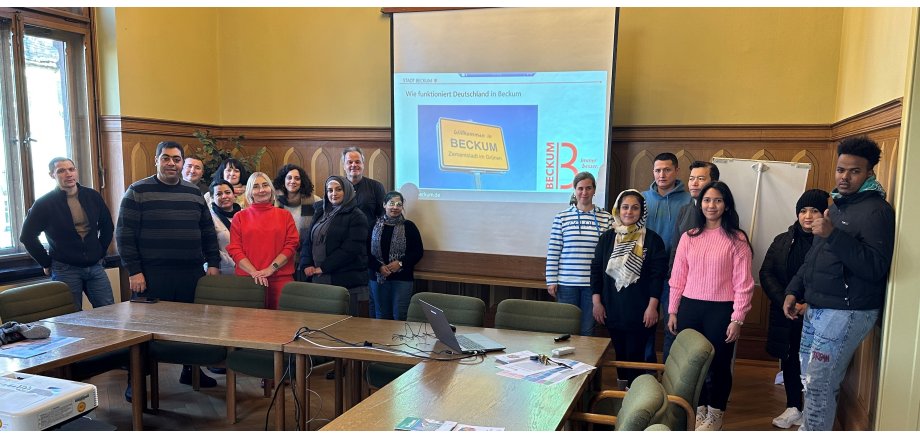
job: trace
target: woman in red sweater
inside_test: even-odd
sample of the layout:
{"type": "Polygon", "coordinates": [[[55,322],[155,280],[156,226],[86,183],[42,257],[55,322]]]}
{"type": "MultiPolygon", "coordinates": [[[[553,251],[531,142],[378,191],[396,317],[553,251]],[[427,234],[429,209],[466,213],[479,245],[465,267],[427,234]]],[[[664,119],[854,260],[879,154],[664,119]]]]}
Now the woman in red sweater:
{"type": "Polygon", "coordinates": [[[692,328],[704,335],[714,347],[714,356],[709,369],[709,377],[700,394],[697,410],[697,430],[721,430],[723,416],[732,386],[731,363],[735,341],[739,338],[746,314],[750,309],[754,283],[751,271],[752,251],[747,235],[740,227],[732,193],[724,182],[714,181],[706,185],[699,193],[696,223],[704,225],[684,233],[680,238],[669,283],[670,287],[668,330],[674,334],[683,329],[692,328]]]}
{"type": "Polygon", "coordinates": [[[260,172],[251,174],[247,182],[245,193],[249,206],[235,215],[230,230],[230,242],[227,246],[227,251],[236,263],[235,273],[240,276],[251,276],[256,283],[266,287],[265,300],[265,308],[272,309],[278,308],[281,291],[284,285],[293,280],[294,264],[291,260],[299,243],[299,235],[291,215],[286,210],[275,208],[273,203],[275,190],[267,174],[260,172]]]}

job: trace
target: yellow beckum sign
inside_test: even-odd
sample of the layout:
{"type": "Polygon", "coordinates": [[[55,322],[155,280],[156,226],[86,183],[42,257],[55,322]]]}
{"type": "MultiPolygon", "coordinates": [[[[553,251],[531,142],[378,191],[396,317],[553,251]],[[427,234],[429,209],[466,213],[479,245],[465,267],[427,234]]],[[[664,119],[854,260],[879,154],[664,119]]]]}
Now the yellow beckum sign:
{"type": "Polygon", "coordinates": [[[438,127],[439,149],[439,162],[441,170],[477,171],[482,172],[506,172],[509,168],[508,157],[501,126],[497,126],[445,118],[439,118],[438,127]]]}

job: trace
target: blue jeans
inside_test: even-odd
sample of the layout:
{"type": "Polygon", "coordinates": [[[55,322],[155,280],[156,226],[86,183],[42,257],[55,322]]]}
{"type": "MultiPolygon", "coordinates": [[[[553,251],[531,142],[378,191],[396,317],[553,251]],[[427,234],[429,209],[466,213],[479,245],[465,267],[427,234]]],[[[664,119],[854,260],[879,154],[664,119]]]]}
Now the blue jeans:
{"type": "Polygon", "coordinates": [[[400,320],[406,320],[408,308],[412,294],[413,282],[409,281],[386,281],[381,284],[373,279],[369,281],[370,295],[369,301],[373,303],[374,307],[370,311],[377,319],[400,320]]]}
{"type": "Polygon", "coordinates": [[[74,303],[78,311],[82,310],[83,296],[84,290],[93,308],[114,304],[112,288],[104,269],[102,260],[90,267],[79,267],[52,260],[51,279],[55,281],[60,281],[68,285],[72,293],[74,303]]]}
{"type": "Polygon", "coordinates": [[[591,288],[586,286],[567,286],[559,285],[557,289],[557,302],[577,305],[581,310],[580,336],[589,336],[593,334],[594,325],[592,296],[593,294],[591,288]]]}
{"type": "Polygon", "coordinates": [[[800,430],[819,431],[828,431],[832,430],[837,408],[837,395],[849,364],[856,349],[874,325],[879,315],[879,310],[844,310],[808,307],[804,318],[800,352],[805,380],[804,413],[804,421],[800,430]]]}

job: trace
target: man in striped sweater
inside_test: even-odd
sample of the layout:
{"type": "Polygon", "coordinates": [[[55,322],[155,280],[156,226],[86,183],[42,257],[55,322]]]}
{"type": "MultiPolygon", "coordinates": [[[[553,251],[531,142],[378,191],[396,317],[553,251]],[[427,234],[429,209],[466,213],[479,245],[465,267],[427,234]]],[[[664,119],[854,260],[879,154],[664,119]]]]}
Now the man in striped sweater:
{"type": "MultiPolygon", "coordinates": [[[[207,261],[207,275],[218,275],[220,260],[218,244],[212,218],[199,189],[179,176],[183,161],[183,149],[178,143],[164,141],[157,145],[155,163],[157,173],[134,183],[128,188],[121,202],[115,233],[116,241],[123,264],[128,272],[130,292],[169,301],[193,302],[198,279],[206,274],[201,266],[207,261]]],[[[191,367],[185,366],[180,383],[191,384],[191,367]]],[[[202,374],[201,387],[214,387],[217,381],[202,374]]],[[[125,397],[130,398],[130,388],[125,397]]]]}

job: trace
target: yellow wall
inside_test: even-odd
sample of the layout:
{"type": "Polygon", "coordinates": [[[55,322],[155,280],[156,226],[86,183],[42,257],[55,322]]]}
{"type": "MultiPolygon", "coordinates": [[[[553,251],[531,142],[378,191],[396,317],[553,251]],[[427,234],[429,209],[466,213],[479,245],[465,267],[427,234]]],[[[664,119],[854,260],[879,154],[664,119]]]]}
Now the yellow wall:
{"type": "Polygon", "coordinates": [[[223,125],[363,126],[388,127],[390,123],[390,60],[389,19],[376,8],[221,8],[219,14],[220,119],[223,125]]]}
{"type": "Polygon", "coordinates": [[[220,123],[217,67],[218,59],[217,29],[218,21],[217,10],[210,8],[116,8],[115,15],[117,34],[118,82],[121,115],[213,124],[220,123]]]}
{"type": "Polygon", "coordinates": [[[900,97],[904,96],[905,83],[907,71],[912,8],[845,8],[843,17],[835,119],[840,120],[900,97]]]}
{"type": "Polygon", "coordinates": [[[117,115],[121,114],[118,69],[117,42],[117,33],[115,13],[115,8],[95,8],[95,14],[96,24],[99,79],[99,110],[102,115],[117,115]]]}
{"type": "Polygon", "coordinates": [[[620,16],[614,122],[616,126],[633,125],[829,123],[833,121],[842,8],[622,8],[620,16]]]}

